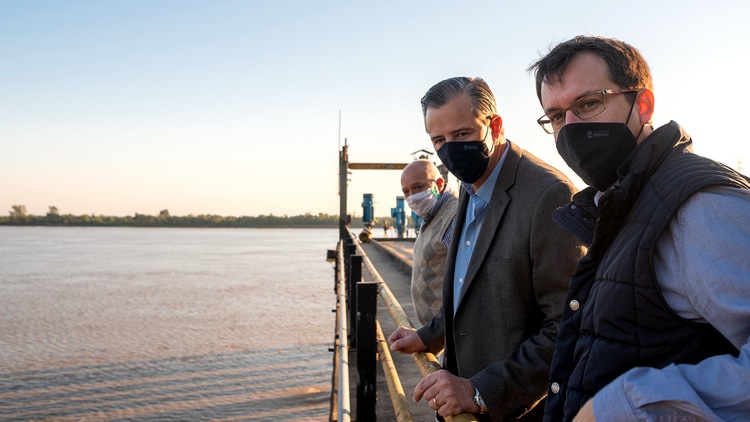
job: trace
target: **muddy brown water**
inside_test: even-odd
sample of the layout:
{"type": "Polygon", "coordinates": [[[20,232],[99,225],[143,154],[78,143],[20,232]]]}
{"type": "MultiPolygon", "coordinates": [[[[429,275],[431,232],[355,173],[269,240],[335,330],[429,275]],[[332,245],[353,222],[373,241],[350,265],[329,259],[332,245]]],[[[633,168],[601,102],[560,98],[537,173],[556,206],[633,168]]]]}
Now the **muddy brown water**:
{"type": "Polygon", "coordinates": [[[0,227],[0,420],[163,420],[327,420],[329,412],[331,366],[335,300],[332,265],[325,261],[325,251],[336,247],[337,229],[180,229],[0,227]]]}

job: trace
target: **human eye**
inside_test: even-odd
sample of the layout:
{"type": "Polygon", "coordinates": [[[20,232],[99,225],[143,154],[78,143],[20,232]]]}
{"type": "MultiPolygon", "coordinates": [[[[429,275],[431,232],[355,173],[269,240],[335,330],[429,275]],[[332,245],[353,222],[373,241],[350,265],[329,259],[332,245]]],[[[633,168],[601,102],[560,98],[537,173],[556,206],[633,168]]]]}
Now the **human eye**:
{"type": "Polygon", "coordinates": [[[441,138],[436,138],[432,139],[432,142],[435,147],[439,147],[441,145],[445,142],[445,138],[439,137],[441,138]]]}
{"type": "Polygon", "coordinates": [[[563,112],[555,111],[557,112],[552,112],[548,114],[547,113],[547,117],[552,124],[555,125],[564,121],[564,114],[563,112]]]}
{"type": "Polygon", "coordinates": [[[580,99],[576,104],[574,108],[578,111],[585,113],[598,110],[602,103],[602,100],[600,96],[590,96],[580,99]]]}
{"type": "Polygon", "coordinates": [[[470,132],[468,131],[462,131],[455,133],[455,139],[463,139],[467,138],[470,134],[470,132]]]}

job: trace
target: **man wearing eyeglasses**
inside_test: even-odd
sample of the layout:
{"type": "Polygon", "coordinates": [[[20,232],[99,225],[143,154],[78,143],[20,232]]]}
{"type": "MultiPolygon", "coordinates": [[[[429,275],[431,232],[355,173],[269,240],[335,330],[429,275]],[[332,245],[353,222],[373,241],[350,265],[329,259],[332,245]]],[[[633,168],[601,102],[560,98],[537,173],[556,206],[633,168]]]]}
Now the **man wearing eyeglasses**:
{"type": "Polygon", "coordinates": [[[649,67],[636,48],[618,40],[598,37],[579,36],[558,45],[529,68],[535,73],[537,94],[545,113],[537,122],[554,137],[559,154],[589,187],[575,195],[570,205],[555,212],[555,220],[591,246],[572,277],[552,364],[544,420],[607,421],[644,420],[746,420],[750,414],[750,235],[750,184],[746,177],[719,163],[693,154],[691,137],[675,122],[653,129],[654,97],[649,67]]]}
{"type": "Polygon", "coordinates": [[[444,348],[443,369],[425,377],[414,389],[413,399],[423,400],[442,417],[466,412],[477,413],[479,421],[506,420],[541,421],[547,377],[568,280],[583,252],[582,243],[554,223],[551,214],[571,199],[575,188],[563,174],[506,139],[494,96],[486,82],[479,78],[456,77],[439,82],[429,89],[421,101],[425,128],[442,163],[462,183],[453,235],[445,266],[442,296],[443,310],[417,331],[400,326],[390,337],[391,350],[408,353],[426,350],[435,353],[444,348]]]}

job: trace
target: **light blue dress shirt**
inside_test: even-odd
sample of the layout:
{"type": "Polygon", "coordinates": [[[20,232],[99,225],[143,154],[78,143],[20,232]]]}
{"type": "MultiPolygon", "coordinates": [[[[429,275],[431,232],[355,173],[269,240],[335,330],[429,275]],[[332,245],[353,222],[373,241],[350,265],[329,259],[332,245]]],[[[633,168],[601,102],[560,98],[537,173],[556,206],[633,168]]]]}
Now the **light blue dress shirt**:
{"type": "Polygon", "coordinates": [[[453,304],[454,316],[457,309],[460,296],[465,281],[465,277],[469,264],[482,224],[485,213],[490,201],[498,176],[503,164],[509,148],[509,142],[506,141],[507,145],[499,161],[487,179],[482,185],[479,190],[475,191],[472,185],[462,182],[462,186],[470,196],[466,212],[466,217],[462,228],[457,251],[454,270],[453,291],[453,304]]]}
{"type": "Polygon", "coordinates": [[[648,368],[634,368],[620,376],[596,394],[593,402],[595,417],[598,421],[667,420],[729,421],[750,420],[750,191],[724,187],[698,192],[681,207],[665,231],[657,240],[654,263],[655,274],[666,302],[680,316],[693,321],[710,323],[740,350],[739,358],[728,355],[715,356],[693,365],[670,365],[662,369],[648,368]]]}

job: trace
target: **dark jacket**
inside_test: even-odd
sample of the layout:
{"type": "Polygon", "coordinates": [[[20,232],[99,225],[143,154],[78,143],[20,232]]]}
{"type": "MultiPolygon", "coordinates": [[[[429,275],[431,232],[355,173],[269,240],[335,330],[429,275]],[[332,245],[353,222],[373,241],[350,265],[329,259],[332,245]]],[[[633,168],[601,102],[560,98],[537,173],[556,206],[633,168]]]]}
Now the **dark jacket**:
{"type": "Polygon", "coordinates": [[[453,307],[453,283],[456,255],[469,199],[465,191],[461,194],[451,246],[446,263],[443,287],[443,312],[417,331],[430,351],[435,352],[445,347],[443,366],[453,374],[472,380],[489,409],[489,414],[481,415],[478,419],[501,421],[526,415],[525,420],[542,420],[543,406],[536,406],[534,411],[528,412],[544,398],[548,373],[569,276],[583,253],[581,243],[553,222],[551,215],[555,209],[570,201],[574,188],[567,178],[554,168],[513,144],[508,144],[509,149],[495,185],[468,268],[455,315],[453,307]]]}
{"type": "Polygon", "coordinates": [[[603,194],[596,209],[591,207],[592,189],[582,192],[573,199],[579,203],[556,213],[556,220],[561,222],[586,221],[569,227],[581,234],[588,227],[594,227],[593,236],[586,236],[592,243],[587,256],[582,260],[573,276],[551,370],[545,421],[571,420],[586,401],[618,376],[634,367],[662,367],[674,363],[696,363],[710,356],[738,352],[712,325],[688,321],[675,314],[663,299],[653,269],[654,247],[660,234],[666,228],[681,205],[694,193],[712,186],[750,187],[744,177],[724,165],[690,153],[691,139],[676,123],[672,122],[649,135],[619,169],[620,183],[603,194]],[[574,218],[574,213],[586,219],[574,218]]]}

